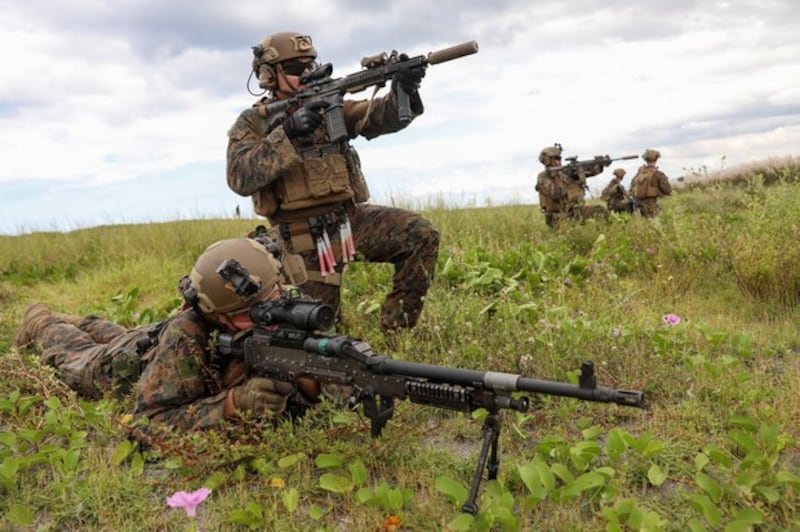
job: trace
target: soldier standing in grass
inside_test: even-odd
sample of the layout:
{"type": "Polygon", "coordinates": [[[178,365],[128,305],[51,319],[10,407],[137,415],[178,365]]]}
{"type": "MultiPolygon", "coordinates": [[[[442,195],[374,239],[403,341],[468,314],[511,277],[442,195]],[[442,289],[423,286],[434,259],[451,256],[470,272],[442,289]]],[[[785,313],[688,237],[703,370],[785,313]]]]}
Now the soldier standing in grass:
{"type": "Polygon", "coordinates": [[[660,151],[653,149],[647,149],[642,156],[646,164],[642,166],[634,177],[631,183],[631,192],[642,215],[651,218],[655,217],[660,212],[660,208],[658,204],[658,198],[664,196],[670,195],[672,191],[671,186],[667,177],[655,164],[660,157],[660,151]]]}
{"type": "MultiPolygon", "coordinates": [[[[83,397],[98,399],[105,393],[126,394],[135,388],[135,415],[186,430],[217,427],[245,416],[280,415],[289,403],[307,406],[311,404],[299,396],[292,384],[250,375],[242,359],[219,354],[212,344],[219,333],[240,333],[255,327],[249,316],[249,307],[258,302],[278,299],[288,291],[281,266],[264,240],[241,238],[220,241],[208,247],[198,259],[190,275],[183,278],[180,285],[186,304],[178,314],[159,324],[129,330],[96,316],[78,317],[51,312],[44,304],[29,306],[13,342],[18,348],[31,347],[39,350],[42,362],[54,366],[63,380],[83,397]]],[[[299,382],[303,391],[313,390],[314,382],[299,382]]]]}
{"type": "Polygon", "coordinates": [[[578,171],[577,178],[572,178],[565,171],[556,168],[562,165],[562,148],[559,143],[552,146],[541,149],[539,161],[545,166],[545,170],[538,174],[536,189],[539,194],[540,209],[545,215],[546,224],[551,227],[556,227],[559,222],[564,219],[574,219],[581,220],[595,216],[608,216],[603,206],[584,206],[584,199],[586,188],[586,178],[602,173],[603,167],[600,163],[587,167],[581,167],[578,171]]]}
{"type": "MultiPolygon", "coordinates": [[[[267,37],[253,49],[252,71],[267,94],[242,113],[228,132],[227,183],[236,194],[252,196],[255,212],[268,218],[272,232],[283,240],[288,250],[304,257],[309,281],[302,286],[305,293],[332,306],[339,315],[341,275],[347,262],[358,257],[370,262],[387,262],[394,265],[393,286],[381,309],[380,326],[386,335],[417,324],[434,271],[438,254],[439,236],[431,222],[417,214],[401,209],[366,204],[369,194],[357,153],[348,139],[333,143],[329,140],[320,110],[303,107],[292,109],[283,120],[273,124],[266,110],[270,103],[290,98],[301,88],[300,75],[317,67],[317,53],[310,37],[294,32],[281,32],[267,37]]],[[[400,88],[409,95],[412,119],[424,111],[418,90],[425,69],[407,68],[395,73],[391,89],[386,95],[368,100],[344,100],[344,115],[349,139],[362,136],[368,139],[403,129],[408,123],[398,119],[397,92],[400,88]]]]}
{"type": "Polygon", "coordinates": [[[609,211],[618,213],[625,212],[633,212],[633,203],[630,198],[628,193],[622,183],[626,171],[622,168],[618,168],[613,171],[614,176],[602,192],[601,198],[607,202],[607,207],[609,211]]]}

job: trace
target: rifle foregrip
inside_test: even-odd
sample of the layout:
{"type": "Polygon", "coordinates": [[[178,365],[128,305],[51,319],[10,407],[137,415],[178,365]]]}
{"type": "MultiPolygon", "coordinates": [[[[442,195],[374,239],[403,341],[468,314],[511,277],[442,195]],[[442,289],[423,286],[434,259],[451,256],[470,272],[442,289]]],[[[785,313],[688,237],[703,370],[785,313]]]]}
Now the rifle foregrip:
{"type": "Polygon", "coordinates": [[[429,53],[427,59],[428,63],[434,65],[454,59],[477,53],[479,49],[478,43],[473,40],[429,53]]]}

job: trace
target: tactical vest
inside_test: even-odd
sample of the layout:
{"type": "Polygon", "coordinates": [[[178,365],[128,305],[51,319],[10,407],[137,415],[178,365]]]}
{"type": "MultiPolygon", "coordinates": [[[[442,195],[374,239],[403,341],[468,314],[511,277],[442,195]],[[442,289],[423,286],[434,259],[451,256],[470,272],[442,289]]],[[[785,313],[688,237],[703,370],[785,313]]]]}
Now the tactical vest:
{"type": "Polygon", "coordinates": [[[640,200],[650,198],[658,198],[661,194],[656,177],[657,167],[642,166],[638,171],[632,182],[632,193],[635,199],[640,200]]]}
{"type": "MultiPolygon", "coordinates": [[[[351,199],[358,203],[367,201],[369,197],[368,186],[361,170],[360,160],[356,151],[347,141],[337,144],[324,144],[328,136],[321,134],[316,137],[313,146],[295,146],[303,161],[299,164],[286,169],[281,178],[258,190],[253,196],[254,211],[258,214],[271,219],[278,211],[304,211],[315,207],[341,204],[351,199]]],[[[260,128],[259,135],[264,136],[267,132],[267,119],[263,118],[258,121],[260,128]]]]}

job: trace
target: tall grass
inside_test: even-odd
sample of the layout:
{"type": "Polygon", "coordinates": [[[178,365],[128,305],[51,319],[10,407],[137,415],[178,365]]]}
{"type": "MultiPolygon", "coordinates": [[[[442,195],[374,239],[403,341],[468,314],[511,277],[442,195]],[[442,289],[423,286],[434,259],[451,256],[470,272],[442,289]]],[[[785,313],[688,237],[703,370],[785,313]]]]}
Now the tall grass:
{"type": "Polygon", "coordinates": [[[379,332],[378,309],[393,274],[387,265],[353,264],[345,276],[343,333],[368,340],[375,350],[400,358],[446,365],[511,372],[551,380],[570,380],[583,360],[594,360],[601,385],[645,390],[648,406],[641,410],[542,397],[528,414],[505,415],[499,482],[485,483],[477,518],[459,517],[460,495],[473,471],[482,424],[465,416],[402,403],[382,438],[373,442],[361,417],[325,404],[297,424],[270,430],[248,429],[234,435],[164,435],[147,451],[127,442],[125,425],[131,401],[81,402],[32,356],[10,348],[10,339],[27,304],[39,300],[60,311],[101,313],[129,325],[162,318],[177,306],[176,282],[210,241],[244,235],[256,220],[216,220],[92,228],[68,233],[42,233],[0,239],[0,509],[3,528],[140,530],[181,528],[186,518],[164,502],[173,491],[208,486],[215,491],[199,510],[201,529],[353,530],[430,529],[652,530],[795,529],[800,525],[799,397],[797,385],[800,369],[798,221],[799,188],[787,179],[766,187],[763,180],[750,179],[738,186],[711,186],[665,199],[663,213],[655,220],[617,216],[551,231],[532,206],[426,210],[442,235],[437,274],[419,326],[388,341],[379,332]],[[663,322],[666,313],[681,317],[677,325],[663,322]]]}

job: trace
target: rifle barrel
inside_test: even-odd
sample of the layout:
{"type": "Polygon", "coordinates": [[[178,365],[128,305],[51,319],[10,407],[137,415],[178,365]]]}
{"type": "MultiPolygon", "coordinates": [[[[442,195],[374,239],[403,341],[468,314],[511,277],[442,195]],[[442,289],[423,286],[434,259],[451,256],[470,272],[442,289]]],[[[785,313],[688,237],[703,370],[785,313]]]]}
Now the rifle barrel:
{"type": "Polygon", "coordinates": [[[429,53],[427,57],[428,64],[434,65],[454,59],[477,53],[479,49],[478,43],[473,40],[429,53]]]}

